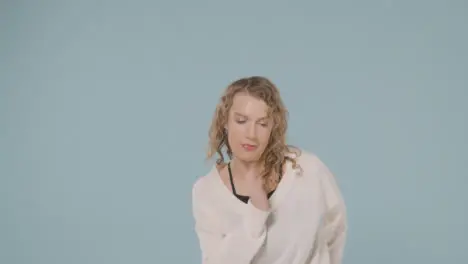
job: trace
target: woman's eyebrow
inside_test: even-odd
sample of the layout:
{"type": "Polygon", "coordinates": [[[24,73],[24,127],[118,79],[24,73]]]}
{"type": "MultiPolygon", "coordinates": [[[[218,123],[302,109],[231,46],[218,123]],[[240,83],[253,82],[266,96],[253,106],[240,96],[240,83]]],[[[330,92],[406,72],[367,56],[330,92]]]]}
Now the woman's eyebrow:
{"type": "MultiPolygon", "coordinates": [[[[234,112],[234,114],[241,117],[247,118],[249,117],[245,115],[238,112],[234,112]]],[[[258,121],[263,120],[269,119],[268,118],[268,116],[265,116],[260,118],[259,117],[258,121]]]]}

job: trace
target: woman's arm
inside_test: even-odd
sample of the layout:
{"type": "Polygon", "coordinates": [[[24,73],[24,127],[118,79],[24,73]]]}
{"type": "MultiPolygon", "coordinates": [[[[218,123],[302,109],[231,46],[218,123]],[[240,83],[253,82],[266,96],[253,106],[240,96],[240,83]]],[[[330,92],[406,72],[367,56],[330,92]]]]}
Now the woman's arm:
{"type": "Polygon", "coordinates": [[[342,262],[346,239],[348,226],[347,219],[347,209],[342,195],[334,175],[330,171],[325,164],[322,163],[320,171],[323,189],[327,206],[325,230],[327,234],[327,241],[325,241],[327,245],[330,261],[331,264],[341,264],[342,262]]]}
{"type": "Polygon", "coordinates": [[[198,237],[202,255],[202,264],[247,264],[251,262],[263,244],[266,236],[266,220],[270,212],[259,209],[249,201],[248,206],[244,216],[244,224],[235,232],[223,234],[216,227],[216,221],[219,221],[220,216],[210,206],[211,203],[205,203],[202,190],[194,188],[192,197],[193,207],[193,213],[195,221],[195,230],[198,237]]]}

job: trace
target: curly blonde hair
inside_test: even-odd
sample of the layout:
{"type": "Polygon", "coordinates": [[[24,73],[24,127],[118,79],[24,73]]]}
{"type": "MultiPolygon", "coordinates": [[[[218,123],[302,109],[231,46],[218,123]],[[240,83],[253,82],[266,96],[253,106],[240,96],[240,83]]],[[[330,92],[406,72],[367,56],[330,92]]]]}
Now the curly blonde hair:
{"type": "Polygon", "coordinates": [[[265,102],[269,108],[268,115],[273,119],[273,126],[269,141],[259,161],[263,163],[263,172],[261,175],[264,180],[265,188],[269,189],[274,188],[281,178],[283,166],[286,161],[292,162],[294,169],[297,166],[296,159],[299,154],[299,149],[286,144],[286,135],[288,124],[288,117],[289,113],[282,100],[278,89],[269,79],[259,76],[254,76],[239,79],[233,82],[226,88],[217,105],[209,131],[209,142],[207,155],[207,159],[212,158],[217,153],[219,157],[216,161],[217,165],[226,164],[223,152],[224,149],[231,160],[232,154],[225,129],[228,119],[229,112],[233,103],[234,96],[239,92],[243,92],[265,102]],[[296,153],[295,157],[288,155],[290,153],[296,153]]]}

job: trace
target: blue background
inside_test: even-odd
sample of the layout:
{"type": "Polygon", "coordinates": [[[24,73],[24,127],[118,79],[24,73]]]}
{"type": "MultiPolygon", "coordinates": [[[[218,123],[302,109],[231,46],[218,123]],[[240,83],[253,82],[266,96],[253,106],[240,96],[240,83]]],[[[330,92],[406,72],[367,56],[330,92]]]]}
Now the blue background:
{"type": "Polygon", "coordinates": [[[0,264],[161,263],[201,263],[191,212],[191,187],[196,178],[206,173],[212,164],[204,162],[208,128],[219,95],[230,82],[243,76],[264,75],[277,84],[290,111],[289,142],[316,153],[337,176],[348,206],[350,227],[345,263],[389,264],[394,263],[465,263],[468,252],[467,136],[468,132],[468,5],[466,1],[394,0],[309,1],[1,1],[0,9],[0,264]]]}

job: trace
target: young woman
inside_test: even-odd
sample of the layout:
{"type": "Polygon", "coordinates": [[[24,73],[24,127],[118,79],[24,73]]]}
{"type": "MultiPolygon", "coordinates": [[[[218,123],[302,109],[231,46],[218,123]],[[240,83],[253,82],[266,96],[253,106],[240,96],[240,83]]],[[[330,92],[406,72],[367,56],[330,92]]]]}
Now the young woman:
{"type": "Polygon", "coordinates": [[[210,130],[208,158],[218,155],[217,163],[208,174],[198,178],[193,186],[192,198],[196,232],[200,245],[203,264],[210,264],[340,264],[342,260],[347,229],[346,207],[334,176],[322,161],[312,153],[286,145],[287,111],[274,84],[264,77],[256,76],[237,80],[227,87],[217,106],[210,130]]]}

